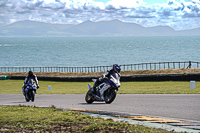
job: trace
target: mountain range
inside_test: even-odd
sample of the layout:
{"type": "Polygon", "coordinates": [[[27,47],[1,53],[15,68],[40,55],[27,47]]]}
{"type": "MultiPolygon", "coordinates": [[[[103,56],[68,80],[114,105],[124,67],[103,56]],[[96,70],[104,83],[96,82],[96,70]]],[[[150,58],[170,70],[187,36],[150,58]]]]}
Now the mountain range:
{"type": "Polygon", "coordinates": [[[19,21],[3,27],[0,27],[0,36],[3,37],[9,36],[16,37],[24,37],[22,36],[31,37],[118,37],[123,36],[121,37],[128,36],[200,36],[200,28],[194,29],[177,31],[172,28],[168,26],[143,27],[143,26],[133,23],[127,23],[119,21],[120,20],[104,21],[98,22],[86,21],[82,23],[76,25],[70,24],[54,24],[25,20],[27,21],[19,21]]]}

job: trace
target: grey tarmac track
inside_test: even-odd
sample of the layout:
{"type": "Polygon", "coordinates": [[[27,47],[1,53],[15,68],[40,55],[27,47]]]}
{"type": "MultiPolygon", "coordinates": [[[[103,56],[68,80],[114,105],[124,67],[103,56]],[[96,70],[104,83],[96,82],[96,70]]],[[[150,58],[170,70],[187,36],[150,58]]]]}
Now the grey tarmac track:
{"type": "Polygon", "coordinates": [[[48,107],[55,106],[56,108],[60,108],[66,111],[71,109],[82,110],[82,113],[85,113],[91,116],[96,117],[101,117],[105,119],[111,118],[115,121],[123,121],[132,124],[142,125],[147,126],[153,128],[157,128],[167,130],[167,131],[184,132],[200,133],[200,95],[198,94],[137,94],[118,94],[114,102],[110,104],[106,104],[103,102],[95,102],[92,104],[87,104],[85,101],[85,94],[36,94],[35,102],[26,102],[24,96],[21,94],[0,94],[0,105],[20,105],[33,106],[48,107]],[[143,120],[142,121],[131,118],[130,117],[136,117],[141,116],[142,118],[149,117],[147,121],[152,118],[160,119],[165,120],[169,121],[167,123],[159,122],[147,122],[143,120]],[[122,117],[112,117],[115,115],[128,116],[130,118],[122,117]],[[96,112],[91,111],[87,112],[83,111],[84,110],[96,110],[96,112]]]}
{"type": "Polygon", "coordinates": [[[117,96],[113,103],[109,104],[105,104],[105,102],[95,102],[92,104],[87,104],[85,101],[85,94],[36,94],[35,102],[26,102],[24,96],[21,94],[0,94],[0,105],[21,105],[38,106],[42,106],[49,107],[53,105],[58,108],[67,109],[77,109],[94,110],[110,112],[118,113],[122,113],[134,115],[156,116],[161,117],[172,118],[182,120],[190,120],[200,122],[200,94],[117,94],[117,96]]]}

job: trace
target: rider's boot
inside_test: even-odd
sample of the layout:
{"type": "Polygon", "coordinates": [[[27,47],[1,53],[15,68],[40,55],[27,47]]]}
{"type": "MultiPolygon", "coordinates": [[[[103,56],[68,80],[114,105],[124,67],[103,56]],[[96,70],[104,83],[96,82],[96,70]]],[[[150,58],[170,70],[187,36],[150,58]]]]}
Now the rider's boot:
{"type": "Polygon", "coordinates": [[[97,93],[97,88],[94,86],[93,85],[92,91],[96,96],[97,93]]]}
{"type": "Polygon", "coordinates": [[[97,101],[101,101],[102,100],[100,96],[100,92],[99,92],[97,87],[94,85],[92,88],[92,92],[95,97],[97,101]]]}

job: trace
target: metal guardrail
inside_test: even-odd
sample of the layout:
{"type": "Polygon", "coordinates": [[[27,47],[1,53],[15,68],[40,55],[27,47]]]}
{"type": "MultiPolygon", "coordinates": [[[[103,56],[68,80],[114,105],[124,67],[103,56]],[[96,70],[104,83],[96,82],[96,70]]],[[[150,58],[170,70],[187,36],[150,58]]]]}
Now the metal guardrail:
{"type": "Polygon", "coordinates": [[[151,63],[147,63],[133,64],[125,65],[121,65],[121,69],[124,70],[152,70],[167,69],[174,69],[189,68],[199,68],[200,66],[200,62],[197,62],[189,61],[187,62],[165,62],[151,63]]]}
{"type": "MultiPolygon", "coordinates": [[[[80,72],[102,72],[112,68],[112,64],[111,66],[102,66],[84,67],[19,67],[0,67],[0,72],[26,72],[30,70],[31,70],[34,72],[80,72]]],[[[186,61],[188,62],[164,62],[152,63],[148,63],[132,64],[120,65],[122,71],[137,70],[151,70],[168,69],[172,69],[189,68],[200,68],[200,62],[186,61]]]]}

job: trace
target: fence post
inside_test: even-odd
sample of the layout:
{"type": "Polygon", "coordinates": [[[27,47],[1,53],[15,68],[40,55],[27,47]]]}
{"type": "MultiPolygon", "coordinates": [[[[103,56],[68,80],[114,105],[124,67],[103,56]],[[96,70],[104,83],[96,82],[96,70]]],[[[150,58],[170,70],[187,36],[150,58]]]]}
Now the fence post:
{"type": "Polygon", "coordinates": [[[187,68],[191,68],[191,64],[192,65],[190,60],[189,63],[189,64],[187,68]]]}
{"type": "Polygon", "coordinates": [[[150,71],[151,69],[151,62],[150,64],[150,71]]]}
{"type": "Polygon", "coordinates": [[[159,63],[159,70],[160,68],[160,61],[159,63]]]}

